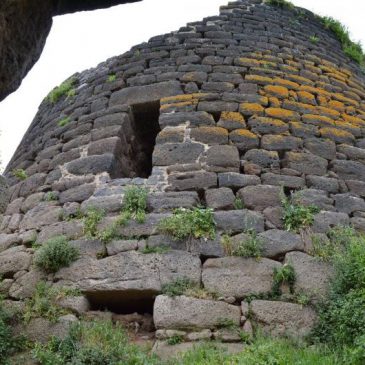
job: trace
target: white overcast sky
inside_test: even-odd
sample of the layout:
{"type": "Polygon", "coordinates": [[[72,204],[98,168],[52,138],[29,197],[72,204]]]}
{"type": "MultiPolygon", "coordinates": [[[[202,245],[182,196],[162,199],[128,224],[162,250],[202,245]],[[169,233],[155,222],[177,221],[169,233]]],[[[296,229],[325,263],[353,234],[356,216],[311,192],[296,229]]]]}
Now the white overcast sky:
{"type": "MultiPolygon", "coordinates": [[[[39,104],[52,88],[75,72],[80,71],[93,67],[110,57],[124,53],[134,45],[146,41],[153,36],[176,30],[188,22],[200,20],[204,17],[218,14],[219,6],[228,3],[228,0],[145,0],[138,3],[117,6],[109,9],[90,12],[83,12],[54,18],[53,26],[42,55],[40,59],[24,80],[20,88],[0,103],[0,154],[3,164],[7,164],[37,111],[39,104]]],[[[311,10],[320,15],[327,15],[332,16],[344,23],[349,29],[354,41],[361,41],[365,46],[365,0],[292,0],[294,4],[311,10]]]]}

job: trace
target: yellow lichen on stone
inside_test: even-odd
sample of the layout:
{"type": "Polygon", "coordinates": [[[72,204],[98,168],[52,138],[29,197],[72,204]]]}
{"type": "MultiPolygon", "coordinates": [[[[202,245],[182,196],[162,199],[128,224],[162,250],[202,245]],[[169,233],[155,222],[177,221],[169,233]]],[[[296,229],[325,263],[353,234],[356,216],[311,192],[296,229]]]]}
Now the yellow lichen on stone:
{"type": "Polygon", "coordinates": [[[208,95],[210,95],[206,93],[194,93],[190,94],[185,94],[173,96],[165,97],[160,99],[161,104],[166,104],[173,103],[184,102],[189,101],[195,99],[199,99],[208,95]]]}
{"type": "Polygon", "coordinates": [[[266,85],[264,88],[265,91],[268,95],[273,96],[280,98],[288,98],[289,94],[289,92],[287,88],[283,86],[271,85],[266,85]]]}
{"type": "Polygon", "coordinates": [[[326,128],[321,128],[320,131],[321,137],[331,139],[337,142],[343,142],[346,140],[353,140],[354,136],[349,132],[341,129],[325,127],[326,128]]]}
{"type": "Polygon", "coordinates": [[[319,114],[329,115],[331,117],[338,118],[340,115],[341,114],[337,111],[326,107],[318,106],[317,109],[319,114]]]}
{"type": "Polygon", "coordinates": [[[297,93],[298,97],[301,102],[311,103],[315,102],[315,96],[313,94],[306,91],[298,91],[297,93]]]}
{"type": "Polygon", "coordinates": [[[314,84],[312,80],[309,79],[298,75],[290,74],[286,76],[290,79],[290,80],[295,82],[299,84],[309,85],[313,85],[314,84]]]}
{"type": "Polygon", "coordinates": [[[365,126],[365,121],[360,118],[343,113],[341,116],[344,120],[344,121],[349,123],[353,125],[362,127],[365,126]]]}
{"type": "Polygon", "coordinates": [[[359,106],[359,104],[358,102],[354,100],[344,96],[343,94],[339,93],[333,93],[331,94],[332,98],[333,98],[337,100],[357,107],[359,106]]]}
{"type": "Polygon", "coordinates": [[[270,84],[273,82],[272,78],[268,77],[261,76],[259,75],[245,75],[245,79],[248,81],[252,81],[257,83],[260,84],[267,85],[265,84],[270,84]]]}
{"type": "Polygon", "coordinates": [[[340,111],[344,111],[345,109],[345,105],[341,102],[334,100],[330,100],[332,101],[329,101],[327,105],[329,106],[327,107],[340,111]]]}
{"type": "Polygon", "coordinates": [[[231,112],[225,111],[221,113],[221,119],[224,120],[229,121],[233,121],[239,123],[245,123],[245,119],[244,117],[241,113],[237,112],[231,112]]]}
{"type": "Polygon", "coordinates": [[[230,136],[239,136],[248,138],[257,139],[257,135],[246,129],[236,129],[230,133],[230,136]]]}
{"type": "Polygon", "coordinates": [[[270,99],[269,97],[270,107],[279,108],[281,107],[281,103],[279,99],[275,97],[271,97],[270,99]]]}
{"type": "Polygon", "coordinates": [[[277,85],[285,87],[289,89],[292,89],[297,90],[299,88],[299,84],[295,82],[280,78],[274,78],[273,80],[273,84],[277,84],[277,85]]]}
{"type": "Polygon", "coordinates": [[[336,125],[335,121],[328,117],[322,115],[306,114],[302,116],[302,118],[303,122],[321,126],[334,126],[336,125]]]}
{"type": "Polygon", "coordinates": [[[331,96],[331,93],[330,93],[325,90],[321,88],[311,86],[307,85],[301,85],[299,88],[300,91],[306,91],[310,93],[312,93],[316,95],[323,96],[331,96]]]}
{"type": "Polygon", "coordinates": [[[261,105],[257,103],[244,103],[240,104],[240,112],[241,112],[245,115],[262,115],[264,111],[264,107],[261,105]]]}
{"type": "Polygon", "coordinates": [[[296,119],[298,114],[292,111],[280,108],[266,108],[265,111],[266,116],[279,119],[286,120],[296,119]]]}
{"type": "Polygon", "coordinates": [[[161,105],[160,110],[161,111],[163,112],[164,111],[175,108],[180,108],[186,106],[194,106],[198,104],[198,100],[193,100],[189,101],[176,103],[173,103],[161,105]]]}
{"type": "Polygon", "coordinates": [[[260,65],[260,61],[257,60],[252,58],[240,57],[234,62],[237,64],[242,66],[251,67],[259,67],[260,65]]]}

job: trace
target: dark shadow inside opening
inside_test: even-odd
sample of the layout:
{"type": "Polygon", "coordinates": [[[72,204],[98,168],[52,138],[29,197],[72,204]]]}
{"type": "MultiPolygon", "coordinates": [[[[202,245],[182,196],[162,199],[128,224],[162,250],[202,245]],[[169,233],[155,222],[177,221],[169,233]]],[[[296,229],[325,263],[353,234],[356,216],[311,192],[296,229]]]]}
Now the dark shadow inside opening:
{"type": "Polygon", "coordinates": [[[144,292],[129,290],[131,291],[107,291],[89,292],[85,294],[90,304],[90,310],[104,311],[106,310],[118,314],[129,314],[134,313],[145,314],[147,313],[153,315],[153,309],[156,293],[151,291],[142,291],[144,292]]]}
{"type": "Polygon", "coordinates": [[[138,147],[138,151],[136,157],[138,171],[136,171],[138,177],[145,178],[150,177],[152,170],[152,156],[157,135],[160,131],[159,120],[160,101],[156,101],[155,102],[151,102],[132,106],[132,110],[134,122],[134,127],[136,138],[136,143],[138,147]]]}

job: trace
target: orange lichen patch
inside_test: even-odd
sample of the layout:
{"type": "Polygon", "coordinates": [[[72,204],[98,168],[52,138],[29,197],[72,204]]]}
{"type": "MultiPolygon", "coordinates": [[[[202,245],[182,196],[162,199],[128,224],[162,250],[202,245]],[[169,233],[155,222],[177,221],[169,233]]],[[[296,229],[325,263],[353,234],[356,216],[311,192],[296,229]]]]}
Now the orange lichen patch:
{"type": "Polygon", "coordinates": [[[305,65],[305,69],[306,69],[312,72],[317,74],[321,74],[322,73],[321,69],[315,66],[308,64],[305,65]]]}
{"type": "Polygon", "coordinates": [[[174,103],[161,105],[160,110],[160,111],[165,112],[168,110],[170,110],[182,108],[186,106],[195,106],[198,104],[198,100],[192,100],[190,101],[182,102],[178,103],[174,103]]]}
{"type": "Polygon", "coordinates": [[[347,108],[346,106],[345,113],[351,115],[356,115],[358,113],[358,109],[352,106],[348,106],[347,108]]]}
{"type": "Polygon", "coordinates": [[[280,98],[288,98],[289,94],[289,92],[287,88],[282,86],[272,85],[266,85],[264,88],[265,92],[270,95],[273,96],[280,98]]]}
{"type": "Polygon", "coordinates": [[[245,115],[263,115],[264,109],[265,108],[261,105],[257,103],[244,103],[240,104],[240,112],[244,114],[245,115]]]}
{"type": "Polygon", "coordinates": [[[313,85],[314,83],[313,81],[309,79],[298,75],[288,74],[287,77],[290,80],[294,82],[296,82],[300,84],[309,85],[313,85]]]}
{"type": "Polygon", "coordinates": [[[352,72],[350,70],[343,68],[339,68],[339,71],[344,74],[348,76],[349,77],[353,76],[352,75],[352,72]]]}
{"type": "Polygon", "coordinates": [[[296,83],[285,79],[279,78],[274,78],[273,80],[273,84],[277,84],[277,85],[285,87],[289,89],[292,89],[297,90],[299,88],[299,84],[296,83]]]}
{"type": "Polygon", "coordinates": [[[301,68],[301,64],[292,60],[287,60],[286,63],[290,66],[300,69],[301,68]]]}
{"type": "Polygon", "coordinates": [[[259,98],[258,101],[262,106],[267,106],[269,103],[269,98],[265,96],[263,96],[259,98]]]}
{"type": "Polygon", "coordinates": [[[326,77],[327,75],[328,77],[336,79],[343,82],[346,85],[347,76],[340,73],[326,73],[326,77]]]}
{"type": "Polygon", "coordinates": [[[321,127],[320,132],[321,137],[330,139],[336,141],[334,142],[344,143],[346,142],[353,141],[355,138],[350,132],[343,130],[335,128],[322,128],[321,127]]]}
{"type": "Polygon", "coordinates": [[[195,128],[192,130],[200,133],[198,134],[211,135],[224,136],[228,136],[228,131],[224,128],[220,127],[202,126],[201,127],[195,128]]]}
{"type": "Polygon", "coordinates": [[[294,90],[289,90],[289,96],[294,99],[297,100],[298,95],[297,94],[294,90]]]}
{"type": "Polygon", "coordinates": [[[344,120],[344,121],[356,126],[365,126],[365,121],[360,118],[343,113],[341,116],[344,120]]]}
{"type": "Polygon", "coordinates": [[[341,114],[337,111],[326,107],[321,106],[317,107],[318,114],[323,114],[323,115],[335,118],[338,118],[340,115],[341,114]]]}
{"type": "Polygon", "coordinates": [[[256,139],[258,138],[257,135],[246,129],[236,129],[230,133],[230,137],[243,137],[251,139],[256,139]]]}
{"type": "Polygon", "coordinates": [[[288,121],[293,119],[297,119],[299,118],[298,114],[292,111],[280,108],[266,108],[265,111],[266,116],[283,120],[288,121]]]}
{"type": "Polygon", "coordinates": [[[335,126],[336,124],[336,122],[330,118],[322,115],[306,114],[302,116],[302,118],[303,122],[316,125],[318,126],[322,126],[326,127],[331,126],[335,126]]]}
{"type": "Polygon", "coordinates": [[[361,127],[351,124],[342,120],[338,120],[337,122],[336,120],[336,127],[340,129],[342,129],[349,132],[355,136],[355,137],[359,137],[362,135],[362,131],[361,127]]]}
{"type": "Polygon", "coordinates": [[[328,107],[336,110],[340,111],[340,112],[345,110],[345,105],[341,102],[334,100],[330,100],[332,101],[329,101],[327,105],[328,105],[328,107]]]}
{"type": "Polygon", "coordinates": [[[333,98],[337,100],[357,107],[359,106],[359,104],[358,102],[354,100],[344,96],[343,94],[339,93],[333,93],[331,94],[332,98],[333,98]]]}
{"type": "Polygon", "coordinates": [[[221,113],[221,120],[237,122],[238,123],[245,123],[245,119],[241,113],[237,112],[229,112],[225,111],[221,113]]]}
{"type": "Polygon", "coordinates": [[[299,72],[299,69],[288,65],[282,64],[280,64],[279,67],[282,71],[290,73],[289,72],[295,73],[299,72]]]}
{"type": "Polygon", "coordinates": [[[315,103],[315,96],[312,94],[306,91],[298,91],[297,94],[300,102],[308,103],[312,104],[315,103]]]}
{"type": "Polygon", "coordinates": [[[286,100],[283,104],[283,108],[287,109],[301,113],[311,113],[316,114],[317,112],[317,107],[314,106],[309,104],[286,100]]]}
{"type": "Polygon", "coordinates": [[[163,104],[173,103],[184,102],[190,101],[194,99],[199,99],[207,96],[210,94],[204,93],[194,93],[190,94],[187,94],[172,96],[162,98],[160,102],[163,104]]]}
{"type": "Polygon", "coordinates": [[[328,105],[328,98],[323,96],[317,96],[317,101],[320,106],[323,106],[327,107],[328,105]]]}
{"type": "Polygon", "coordinates": [[[281,107],[281,103],[278,98],[274,97],[270,97],[272,98],[269,98],[270,103],[270,107],[279,108],[281,107]]]}
{"type": "Polygon", "coordinates": [[[312,93],[316,95],[325,96],[329,96],[332,94],[321,88],[309,86],[310,85],[301,85],[299,88],[300,91],[306,91],[310,93],[312,93]]]}
{"type": "Polygon", "coordinates": [[[272,84],[273,81],[272,78],[258,75],[245,75],[245,80],[250,81],[252,81],[257,83],[261,85],[272,84]]]}
{"type": "Polygon", "coordinates": [[[256,59],[243,57],[242,57],[235,59],[235,64],[240,66],[253,67],[259,67],[261,63],[261,62],[256,59]]]}

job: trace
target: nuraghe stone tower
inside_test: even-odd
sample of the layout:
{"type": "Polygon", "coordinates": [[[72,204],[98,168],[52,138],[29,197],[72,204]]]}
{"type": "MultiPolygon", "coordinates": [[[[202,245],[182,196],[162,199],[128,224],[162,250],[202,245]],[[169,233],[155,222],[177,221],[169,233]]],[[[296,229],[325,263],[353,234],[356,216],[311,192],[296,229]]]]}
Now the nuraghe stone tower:
{"type": "MultiPolygon", "coordinates": [[[[339,42],[312,13],[302,9],[286,10],[264,4],[259,0],[241,0],[222,7],[219,15],[189,24],[178,31],[155,37],[121,56],[110,59],[95,68],[73,76],[74,91],[52,103],[46,98],[7,169],[9,203],[4,211],[0,239],[0,273],[3,277],[0,290],[14,307],[33,294],[36,283],[42,280],[60,286],[79,288],[83,295],[59,303],[77,315],[87,313],[94,315],[105,309],[118,315],[139,312],[152,314],[157,341],[156,348],[163,347],[165,338],[180,332],[187,341],[214,338],[227,342],[239,341],[237,334],[219,328],[223,318],[249,332],[257,326],[274,334],[304,336],[313,326],[316,316],[311,304],[325,294],[332,268],[311,255],[313,237],[324,240],[329,229],[337,225],[352,225],[357,229],[365,231],[365,99],[364,78],[358,65],[345,56],[339,42]],[[133,220],[117,227],[117,235],[106,243],[98,239],[85,238],[82,215],[92,208],[102,209],[106,215],[99,224],[98,231],[110,227],[117,221],[126,188],[131,185],[144,186],[148,191],[146,220],[141,224],[133,220]],[[215,239],[205,240],[175,241],[158,231],[158,221],[171,215],[175,208],[191,208],[202,205],[213,209],[217,233],[215,239]],[[33,266],[33,242],[41,243],[63,234],[80,250],[80,259],[49,276],[33,266]],[[284,230],[282,195],[293,195],[299,204],[318,206],[311,229],[301,234],[284,230]],[[273,272],[289,262],[295,269],[294,295],[304,294],[311,300],[307,306],[298,305],[283,287],[281,296],[275,300],[247,299],[268,297],[273,285],[273,272]],[[217,294],[216,299],[200,299],[187,296],[169,297],[161,294],[162,285],[184,277],[217,294]],[[247,240],[250,229],[263,244],[263,257],[259,259],[228,256],[222,245],[222,236],[233,244],[247,240]],[[28,178],[20,181],[11,174],[16,169],[24,169],[28,178]],[[166,252],[145,254],[144,248],[171,247],[166,252]]],[[[136,315],[137,320],[145,321],[145,317],[136,315]]],[[[58,325],[48,325],[49,332],[58,325]]]]}

